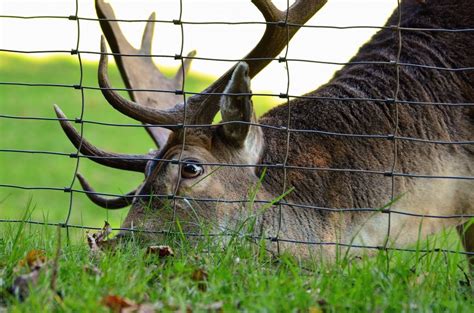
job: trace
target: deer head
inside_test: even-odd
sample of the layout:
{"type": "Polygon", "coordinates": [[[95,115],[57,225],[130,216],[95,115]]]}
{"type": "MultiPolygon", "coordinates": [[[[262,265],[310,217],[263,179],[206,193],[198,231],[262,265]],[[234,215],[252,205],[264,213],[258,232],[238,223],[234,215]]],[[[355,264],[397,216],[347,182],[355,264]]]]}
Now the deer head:
{"type": "MultiPolygon", "coordinates": [[[[298,0],[286,11],[280,11],[270,1],[252,0],[267,22],[265,33],[254,49],[244,58],[245,62],[238,63],[200,94],[184,99],[182,95],[169,93],[130,91],[131,100],[126,99],[112,89],[107,74],[107,57],[105,41],[101,42],[101,56],[98,74],[99,84],[106,100],[118,111],[145,124],[147,130],[159,148],[147,155],[126,155],[107,152],[96,147],[80,136],[56,105],[55,110],[65,133],[82,154],[101,164],[120,169],[145,173],[145,180],[137,189],[119,198],[106,198],[99,196],[81,175],[77,176],[89,198],[98,205],[108,209],[114,209],[132,205],[123,227],[135,227],[153,231],[162,230],[175,223],[177,219],[186,231],[196,231],[202,220],[220,228],[226,227],[241,216],[246,206],[238,201],[248,198],[249,189],[258,183],[259,175],[255,167],[247,165],[258,164],[264,145],[264,138],[260,128],[251,124],[256,120],[251,98],[250,80],[270,62],[286,45],[299,28],[323,6],[326,0],[298,0]],[[216,125],[211,124],[218,110],[222,115],[222,122],[216,125]],[[207,199],[224,199],[228,202],[204,201],[207,199]]],[[[152,14],[144,32],[141,48],[137,50],[130,45],[120,31],[111,8],[101,0],[96,0],[96,7],[102,28],[112,50],[126,86],[132,89],[182,90],[182,81],[195,52],[190,53],[173,79],[166,79],[151,61],[150,55],[154,15],[152,14]],[[119,54],[143,54],[143,57],[124,57],[119,54]]],[[[259,188],[258,197],[269,199],[274,196],[259,188]]]]}

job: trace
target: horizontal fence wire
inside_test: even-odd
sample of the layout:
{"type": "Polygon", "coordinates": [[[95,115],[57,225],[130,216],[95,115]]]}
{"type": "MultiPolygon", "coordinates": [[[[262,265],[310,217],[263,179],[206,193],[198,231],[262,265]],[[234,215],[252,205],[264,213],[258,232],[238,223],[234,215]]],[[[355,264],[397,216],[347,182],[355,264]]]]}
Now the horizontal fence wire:
{"type": "MultiPolygon", "coordinates": [[[[378,250],[387,251],[396,251],[416,253],[434,253],[438,252],[441,253],[460,254],[469,256],[474,255],[474,252],[462,251],[439,248],[425,249],[399,248],[395,247],[373,246],[365,245],[349,244],[334,242],[327,242],[323,241],[319,242],[314,241],[314,242],[298,240],[279,238],[278,241],[295,244],[310,245],[333,246],[360,249],[378,250]]],[[[177,232],[161,230],[154,231],[128,228],[111,228],[112,231],[119,231],[150,234],[165,235],[183,235],[191,237],[221,237],[236,236],[236,233],[216,233],[204,234],[188,232],[177,232]]],[[[0,219],[0,223],[23,223],[35,225],[82,229],[85,230],[101,230],[101,227],[86,226],[82,225],[57,223],[25,220],[15,220],[11,219],[7,220],[0,219]]],[[[239,234],[238,237],[244,239],[275,241],[275,237],[263,237],[248,235],[243,235],[239,234]]]]}
{"type": "MultiPolygon", "coordinates": [[[[223,21],[195,21],[173,20],[147,19],[118,19],[82,17],[73,15],[69,16],[54,16],[50,15],[32,16],[8,15],[0,15],[0,18],[19,19],[55,19],[76,20],[93,21],[97,22],[104,21],[108,21],[130,23],[144,23],[149,22],[166,24],[201,25],[280,25],[280,22],[256,21],[239,21],[235,22],[223,21]]],[[[397,26],[355,25],[342,26],[332,25],[313,25],[293,23],[287,22],[287,25],[291,27],[329,29],[341,30],[354,29],[392,29],[397,26]]],[[[474,32],[474,28],[462,28],[458,29],[440,28],[405,27],[400,26],[399,29],[403,31],[443,32],[454,32],[458,33],[467,32],[474,32]]]]}
{"type": "MultiPolygon", "coordinates": [[[[69,50],[22,50],[0,47],[0,52],[15,54],[66,54],[76,56],[78,61],[79,81],[75,84],[63,84],[38,82],[0,81],[0,87],[5,86],[9,87],[66,88],[76,90],[81,96],[81,109],[79,117],[66,119],[35,116],[23,116],[0,113],[0,119],[23,121],[65,121],[76,124],[80,129],[80,141],[74,152],[5,148],[0,149],[0,153],[44,155],[51,157],[63,157],[76,159],[71,182],[67,187],[49,186],[29,186],[25,184],[8,184],[0,181],[0,188],[9,188],[22,190],[64,192],[70,195],[66,219],[60,223],[43,222],[32,220],[8,219],[0,218],[0,223],[26,223],[40,225],[93,230],[101,228],[85,225],[79,225],[69,222],[74,205],[74,194],[83,194],[93,196],[120,197],[131,201],[139,199],[165,199],[174,201],[173,209],[176,210],[176,200],[210,203],[235,204],[257,204],[278,206],[280,219],[277,235],[268,237],[231,233],[205,234],[184,231],[185,236],[195,237],[208,236],[214,237],[233,236],[254,240],[266,240],[271,242],[304,245],[334,246],[350,248],[389,251],[454,253],[474,255],[473,252],[444,249],[415,249],[391,247],[389,243],[393,215],[407,216],[415,218],[446,219],[459,219],[474,218],[474,214],[452,214],[448,215],[420,214],[392,208],[392,204],[396,199],[395,189],[396,177],[415,179],[448,179],[464,181],[474,181],[474,176],[453,175],[449,176],[418,173],[405,173],[397,170],[397,152],[404,141],[423,144],[463,146],[474,145],[474,140],[453,141],[449,140],[409,137],[400,134],[398,113],[400,106],[441,106],[463,108],[474,107],[473,103],[425,102],[414,99],[408,100],[399,99],[400,83],[400,71],[406,68],[413,68],[454,73],[468,73],[474,71],[474,67],[466,66],[450,67],[402,62],[400,56],[403,49],[402,40],[403,35],[410,32],[457,33],[467,33],[474,32],[474,28],[451,29],[447,28],[425,28],[405,27],[401,25],[401,4],[398,0],[398,20],[396,25],[383,26],[361,25],[338,26],[334,25],[308,25],[289,22],[287,13],[284,21],[271,22],[267,21],[182,21],[183,3],[179,1],[180,12],[178,19],[169,20],[151,19],[111,19],[84,17],[79,15],[79,0],[75,0],[75,14],[66,16],[46,15],[27,16],[13,15],[0,15],[0,19],[21,19],[25,20],[48,19],[70,20],[76,23],[77,40],[76,46],[69,50]],[[347,173],[361,175],[381,175],[391,180],[391,194],[387,196],[391,204],[386,208],[341,208],[324,207],[303,203],[296,203],[284,201],[188,197],[179,195],[175,192],[168,194],[118,194],[74,189],[81,158],[87,158],[94,161],[109,160],[137,160],[147,162],[182,165],[193,163],[182,158],[186,142],[184,139],[178,159],[169,159],[160,157],[154,152],[138,156],[100,156],[81,153],[87,142],[83,135],[85,124],[113,127],[138,127],[143,128],[164,127],[182,131],[186,134],[187,129],[219,127],[214,124],[186,124],[187,98],[200,95],[272,97],[282,99],[288,110],[288,119],[284,126],[269,125],[256,122],[244,122],[240,121],[220,122],[219,126],[230,124],[248,125],[286,133],[286,160],[280,164],[237,164],[213,162],[200,164],[205,166],[280,169],[284,170],[283,193],[287,188],[287,171],[293,170],[347,173]],[[397,59],[387,61],[377,61],[373,60],[342,62],[287,57],[290,46],[288,34],[284,55],[276,58],[245,58],[241,59],[204,57],[182,55],[185,38],[184,25],[255,25],[284,27],[288,33],[291,28],[347,30],[356,29],[392,30],[398,35],[397,59]],[[307,63],[338,66],[390,66],[396,69],[396,83],[391,98],[325,97],[310,95],[290,95],[290,67],[292,63],[307,63]],[[281,211],[289,207],[331,212],[367,212],[388,214],[387,241],[382,245],[361,245],[336,242],[308,241],[285,238],[281,232],[281,211]],[[281,63],[285,66],[287,77],[286,91],[280,93],[264,93],[238,94],[219,92],[196,92],[185,90],[184,86],[186,75],[183,68],[186,60],[196,60],[235,63],[242,61],[268,61],[281,63]],[[82,55],[100,55],[126,57],[143,57],[181,60],[183,80],[181,89],[155,89],[107,88],[83,85],[83,74],[82,55]],[[385,140],[393,144],[393,161],[390,170],[301,166],[288,162],[289,148],[293,134],[309,134],[317,136],[359,139],[364,140],[385,140]],[[382,105],[392,105],[395,124],[392,132],[385,134],[355,134],[313,129],[297,129],[290,125],[292,99],[301,99],[342,102],[373,102],[382,105]],[[161,124],[116,123],[84,119],[85,109],[85,94],[87,90],[107,90],[131,92],[152,92],[182,95],[184,107],[182,123],[165,125],[161,124]],[[81,29],[81,21],[97,22],[146,23],[150,22],[176,25],[181,31],[181,45],[179,53],[174,55],[158,54],[123,54],[111,52],[105,53],[80,49],[81,29]]],[[[114,230],[125,232],[138,232],[156,234],[178,234],[169,230],[147,230],[136,228],[114,228],[114,230]]],[[[287,2],[287,12],[289,12],[289,2],[287,2]]]]}
{"type": "MultiPolygon", "coordinates": [[[[131,91],[165,93],[181,95],[183,94],[190,95],[213,95],[217,96],[228,95],[223,93],[215,92],[212,93],[208,92],[195,92],[179,90],[144,89],[136,88],[104,88],[93,86],[82,86],[71,84],[38,83],[18,82],[0,82],[0,85],[35,87],[54,87],[78,89],[95,90],[131,91]]],[[[344,98],[340,97],[329,97],[306,95],[289,95],[281,93],[280,94],[262,93],[252,93],[251,95],[255,96],[276,97],[286,99],[286,98],[299,99],[306,99],[332,101],[339,101],[344,102],[348,101],[363,102],[371,101],[385,103],[393,103],[393,99],[373,98],[362,98],[348,97],[344,98]]],[[[411,100],[398,100],[399,104],[415,105],[451,106],[474,106],[474,103],[458,103],[436,102],[427,102],[411,100]]],[[[154,125],[157,126],[172,126],[170,125],[154,125]]],[[[2,117],[9,117],[6,115],[0,115],[2,117]]],[[[145,125],[144,127],[149,127],[145,125]]]]}
{"type": "MultiPolygon", "coordinates": [[[[62,50],[24,50],[0,49],[0,52],[24,54],[42,54],[46,53],[50,54],[54,53],[61,54],[69,54],[74,55],[79,53],[82,54],[101,55],[114,56],[137,57],[139,58],[143,57],[164,58],[179,60],[181,59],[188,60],[194,60],[209,61],[234,63],[242,61],[266,61],[291,62],[312,63],[319,64],[344,66],[345,65],[394,65],[394,61],[360,61],[346,62],[324,61],[308,59],[292,58],[255,58],[233,59],[202,57],[177,55],[155,54],[134,54],[116,53],[110,52],[104,53],[96,51],[62,50]]],[[[456,68],[448,67],[443,67],[431,65],[399,62],[396,65],[404,67],[415,67],[434,70],[456,72],[474,71],[474,67],[460,67],[456,68]]],[[[165,92],[164,90],[158,90],[155,89],[146,91],[165,92]]],[[[135,91],[143,91],[139,89],[135,89],[135,91]]]]}

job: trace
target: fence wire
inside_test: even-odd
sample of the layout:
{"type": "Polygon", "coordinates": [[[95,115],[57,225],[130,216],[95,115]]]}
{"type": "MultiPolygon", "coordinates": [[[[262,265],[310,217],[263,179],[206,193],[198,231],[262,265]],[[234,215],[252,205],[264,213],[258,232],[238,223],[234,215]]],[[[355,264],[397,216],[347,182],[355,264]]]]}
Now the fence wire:
{"type": "MultiPolygon", "coordinates": [[[[474,67],[446,67],[402,62],[400,58],[403,50],[402,37],[405,32],[430,32],[463,33],[474,32],[474,28],[451,29],[447,28],[423,28],[403,27],[401,1],[397,0],[398,8],[397,25],[379,26],[357,25],[345,26],[296,24],[289,21],[290,0],[286,4],[286,15],[284,21],[274,22],[248,21],[244,22],[212,21],[183,21],[183,1],[179,0],[179,15],[177,19],[170,20],[150,19],[111,19],[84,17],[80,16],[79,0],[75,0],[75,14],[66,16],[38,15],[34,16],[0,15],[0,19],[58,19],[74,21],[76,25],[76,45],[70,50],[17,50],[0,47],[0,52],[19,54],[69,54],[77,57],[80,76],[76,84],[40,83],[33,83],[14,81],[0,81],[0,86],[21,86],[31,88],[63,88],[77,91],[80,95],[80,112],[77,118],[65,119],[36,116],[11,115],[0,112],[0,119],[45,121],[56,123],[63,120],[78,124],[81,141],[74,153],[54,151],[19,149],[0,149],[0,153],[47,155],[49,157],[63,157],[75,159],[75,163],[71,182],[67,187],[53,186],[33,186],[3,183],[0,179],[0,188],[7,188],[38,191],[65,192],[69,194],[69,203],[66,217],[63,222],[56,223],[33,220],[7,219],[0,219],[0,223],[26,223],[49,226],[59,226],[68,230],[72,228],[97,230],[101,228],[84,225],[78,225],[70,222],[75,194],[87,194],[128,198],[153,198],[173,200],[173,221],[176,216],[176,200],[183,200],[207,203],[211,202],[225,204],[243,204],[254,203],[278,206],[279,219],[276,234],[262,239],[276,243],[279,251],[281,243],[304,245],[334,246],[351,248],[390,251],[456,253],[474,255],[474,252],[439,249],[422,249],[400,248],[390,246],[391,226],[393,215],[409,216],[415,218],[446,219],[474,218],[474,214],[451,215],[421,214],[394,209],[392,205],[396,199],[396,177],[404,177],[422,179],[439,179],[473,181],[474,176],[449,176],[402,172],[397,169],[397,158],[400,142],[414,142],[427,145],[474,145],[474,140],[456,141],[399,136],[399,107],[404,106],[442,106],[460,108],[473,107],[474,103],[425,102],[414,99],[409,100],[399,99],[400,87],[400,70],[405,67],[457,73],[474,71],[474,67]],[[287,120],[284,126],[276,126],[252,122],[233,121],[220,124],[242,124],[284,132],[285,136],[285,155],[281,164],[253,164],[201,163],[210,166],[265,168],[283,169],[282,194],[288,190],[288,170],[293,170],[350,173],[356,175],[380,175],[391,178],[390,192],[387,196],[388,208],[378,208],[324,207],[313,205],[289,202],[283,199],[278,201],[264,200],[201,198],[178,195],[179,180],[173,193],[167,194],[147,194],[127,195],[87,191],[74,188],[81,158],[86,158],[94,160],[109,159],[128,160],[126,156],[108,157],[85,155],[80,152],[85,140],[83,136],[84,125],[89,124],[118,128],[143,128],[161,126],[183,130],[184,137],[178,159],[167,159],[150,154],[134,160],[153,161],[182,165],[190,163],[182,159],[186,144],[186,129],[216,127],[211,124],[187,124],[187,98],[195,95],[247,95],[269,97],[277,97],[285,101],[287,112],[287,120]],[[117,91],[141,91],[182,95],[184,107],[182,124],[166,125],[115,123],[84,119],[86,98],[85,90],[101,90],[105,88],[83,85],[84,68],[81,55],[98,55],[136,57],[165,58],[180,60],[182,80],[181,88],[177,90],[116,88],[108,88],[117,91]],[[324,97],[311,95],[290,95],[291,76],[290,72],[291,64],[295,62],[334,65],[369,65],[392,66],[395,70],[395,82],[391,98],[324,97]],[[344,31],[350,29],[387,29],[395,32],[397,40],[396,60],[386,61],[363,61],[337,62],[329,60],[322,60],[289,58],[291,27],[318,29],[332,29],[344,31]],[[185,39],[184,25],[276,25],[285,27],[287,32],[286,45],[281,56],[274,58],[256,58],[238,59],[183,56],[185,39]],[[385,243],[377,246],[352,244],[336,242],[294,240],[282,237],[282,210],[289,207],[331,212],[364,212],[385,213],[388,217],[385,243]],[[280,93],[259,93],[245,94],[192,92],[185,90],[186,74],[184,61],[193,59],[209,61],[234,63],[240,61],[265,60],[278,62],[285,66],[286,74],[286,89],[280,93]],[[309,134],[322,137],[337,137],[389,141],[392,145],[392,162],[389,170],[299,166],[288,164],[292,134],[309,134]],[[309,99],[313,100],[362,103],[369,101],[391,105],[394,127],[390,134],[363,134],[332,132],[313,129],[301,129],[291,127],[292,99],[309,99]],[[154,54],[124,54],[81,50],[81,21],[106,21],[128,23],[145,23],[150,22],[176,25],[180,30],[181,42],[179,51],[176,55],[154,54]]],[[[153,231],[134,228],[114,228],[114,230],[160,234],[175,234],[172,229],[162,229],[153,231]]],[[[230,236],[225,233],[213,233],[205,235],[186,231],[185,235],[192,237],[209,236],[230,236]]],[[[242,238],[261,239],[263,237],[245,234],[242,238]]]]}

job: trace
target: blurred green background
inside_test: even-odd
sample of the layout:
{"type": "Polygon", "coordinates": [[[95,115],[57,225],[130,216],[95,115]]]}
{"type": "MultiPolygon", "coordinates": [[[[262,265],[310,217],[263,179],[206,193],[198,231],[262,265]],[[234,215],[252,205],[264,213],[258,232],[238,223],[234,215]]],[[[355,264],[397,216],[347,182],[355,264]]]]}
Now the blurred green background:
{"type": "MultiPolygon", "coordinates": [[[[57,121],[49,121],[7,118],[4,116],[37,117],[56,118],[52,106],[57,103],[69,118],[79,117],[81,110],[81,92],[72,88],[48,87],[31,87],[0,84],[0,126],[0,149],[41,150],[75,154],[76,150],[66,137],[57,121]]],[[[66,156],[9,152],[0,152],[0,184],[13,185],[28,187],[69,187],[73,179],[77,160],[66,156]]],[[[80,68],[77,56],[61,57],[32,58],[11,53],[0,53],[0,82],[13,82],[61,84],[79,84],[80,68]]],[[[17,219],[23,217],[27,207],[33,210],[31,219],[43,222],[64,222],[69,208],[70,194],[62,191],[46,190],[24,190],[0,186],[0,219],[17,219]]],[[[154,146],[146,131],[139,127],[113,127],[84,123],[84,137],[97,146],[110,151],[125,153],[146,153],[154,146]]],[[[99,165],[85,158],[79,158],[79,170],[99,192],[118,194],[125,193],[137,187],[144,177],[140,174],[113,169],[99,165]]],[[[104,220],[108,220],[115,227],[119,227],[129,208],[112,211],[107,211],[90,202],[84,194],[73,193],[71,218],[69,223],[90,226],[101,226],[104,220]]],[[[106,102],[99,90],[84,90],[85,100],[84,119],[113,123],[139,124],[116,111],[106,102]]],[[[200,92],[216,78],[194,73],[190,73],[187,77],[185,90],[200,92]]],[[[97,86],[97,63],[83,61],[83,86],[97,86]]],[[[278,101],[269,97],[254,97],[255,107],[259,116],[278,101]]],[[[111,62],[109,73],[114,87],[124,87],[115,64],[111,62]]],[[[173,75],[177,69],[161,69],[167,75],[173,75]]],[[[76,179],[73,189],[82,189],[76,179]]]]}

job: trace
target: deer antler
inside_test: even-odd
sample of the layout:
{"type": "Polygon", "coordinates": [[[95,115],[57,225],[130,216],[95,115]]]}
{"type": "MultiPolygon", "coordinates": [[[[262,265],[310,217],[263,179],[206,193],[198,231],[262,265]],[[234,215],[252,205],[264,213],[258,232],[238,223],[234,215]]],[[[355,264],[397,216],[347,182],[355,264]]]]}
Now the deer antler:
{"type": "MultiPolygon", "coordinates": [[[[124,82],[129,91],[130,98],[137,102],[142,106],[159,109],[163,110],[173,108],[177,103],[182,102],[182,97],[173,93],[165,93],[145,91],[136,91],[132,89],[142,89],[153,90],[153,89],[174,91],[182,89],[183,77],[183,71],[188,72],[192,59],[188,58],[184,61],[184,68],[179,68],[174,78],[169,79],[165,77],[155,65],[150,56],[152,39],[153,35],[155,14],[151,14],[145,28],[142,39],[141,48],[138,50],[131,46],[123,34],[117,22],[111,20],[115,20],[115,15],[111,6],[102,0],[96,0],[96,8],[102,30],[112,50],[115,54],[114,56],[124,82]],[[123,54],[144,55],[143,57],[131,56],[123,56],[123,54]]],[[[169,131],[162,128],[147,127],[146,129],[159,147],[164,145],[169,135],[169,131]]],[[[188,57],[192,57],[197,53],[193,51],[188,54],[188,57]]]]}
{"type": "Polygon", "coordinates": [[[81,174],[77,173],[77,177],[83,189],[86,193],[87,197],[94,203],[104,208],[109,209],[118,209],[123,208],[129,205],[133,202],[133,197],[136,193],[136,190],[131,191],[124,196],[115,198],[108,198],[102,197],[96,194],[95,195],[95,191],[81,174]]]}
{"type": "Polygon", "coordinates": [[[66,135],[77,149],[84,155],[93,161],[106,166],[119,169],[139,172],[143,173],[147,163],[146,159],[148,155],[135,155],[111,153],[100,149],[90,143],[78,133],[74,127],[67,121],[67,118],[58,106],[54,104],[54,109],[61,125],[66,135]]]}
{"type": "MultiPolygon", "coordinates": [[[[99,70],[99,84],[105,97],[111,105],[121,112],[133,118],[145,123],[164,125],[169,129],[173,129],[178,123],[205,124],[211,123],[219,109],[219,102],[214,94],[222,93],[233,72],[235,65],[202,93],[189,98],[187,102],[187,115],[189,120],[183,122],[183,105],[177,105],[167,110],[153,108],[139,104],[121,97],[118,93],[111,89],[107,76],[107,57],[103,55],[105,51],[104,45],[99,70]]],[[[255,47],[244,59],[249,65],[249,77],[253,79],[273,58],[277,56],[303,24],[307,22],[328,0],[297,0],[287,11],[280,11],[269,0],[252,0],[253,4],[260,10],[267,23],[266,29],[262,38],[255,47]]],[[[144,71],[139,75],[147,77],[144,71]]]]}
{"type": "MultiPolygon", "coordinates": [[[[318,12],[328,0],[296,0],[294,4],[287,10],[281,11],[275,7],[271,1],[265,0],[252,0],[252,3],[257,7],[264,17],[267,23],[265,32],[260,41],[248,55],[243,59],[249,64],[249,77],[253,78],[278,55],[300,28],[317,12],[318,12]]],[[[196,102],[193,122],[197,124],[204,124],[212,122],[215,115],[219,110],[219,102],[214,100],[212,95],[206,95],[206,93],[222,93],[236,66],[236,64],[204,91],[201,95],[197,95],[189,99],[189,108],[196,102]]]]}

